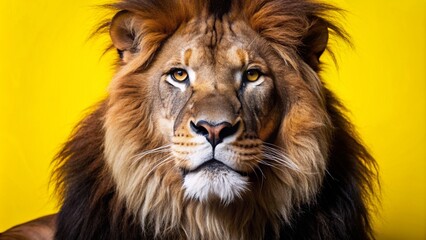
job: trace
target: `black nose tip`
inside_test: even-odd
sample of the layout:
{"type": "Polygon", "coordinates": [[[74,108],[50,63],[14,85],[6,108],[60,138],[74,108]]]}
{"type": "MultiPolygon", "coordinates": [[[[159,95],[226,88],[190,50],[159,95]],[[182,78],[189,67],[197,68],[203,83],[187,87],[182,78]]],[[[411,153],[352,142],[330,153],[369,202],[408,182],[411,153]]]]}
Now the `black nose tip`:
{"type": "Polygon", "coordinates": [[[198,134],[206,137],[206,138],[214,148],[217,145],[222,142],[224,138],[234,135],[238,130],[240,123],[241,122],[238,122],[234,125],[228,122],[222,122],[218,124],[213,124],[203,120],[199,120],[195,125],[191,120],[190,124],[191,128],[194,132],[198,134]]]}

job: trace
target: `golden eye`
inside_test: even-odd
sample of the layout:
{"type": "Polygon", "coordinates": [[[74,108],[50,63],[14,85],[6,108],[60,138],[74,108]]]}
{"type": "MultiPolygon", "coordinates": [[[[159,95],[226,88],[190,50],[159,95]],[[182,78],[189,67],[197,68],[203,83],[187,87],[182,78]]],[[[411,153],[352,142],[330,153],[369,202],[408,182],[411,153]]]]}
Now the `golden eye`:
{"type": "Polygon", "coordinates": [[[245,79],[248,81],[253,82],[258,80],[261,76],[261,74],[259,70],[255,69],[250,69],[252,70],[247,70],[244,75],[245,75],[245,79]]]}
{"type": "Polygon", "coordinates": [[[171,74],[170,74],[173,79],[174,80],[178,82],[183,82],[187,80],[188,78],[188,74],[185,70],[181,69],[175,69],[173,70],[172,70],[171,74]]]}

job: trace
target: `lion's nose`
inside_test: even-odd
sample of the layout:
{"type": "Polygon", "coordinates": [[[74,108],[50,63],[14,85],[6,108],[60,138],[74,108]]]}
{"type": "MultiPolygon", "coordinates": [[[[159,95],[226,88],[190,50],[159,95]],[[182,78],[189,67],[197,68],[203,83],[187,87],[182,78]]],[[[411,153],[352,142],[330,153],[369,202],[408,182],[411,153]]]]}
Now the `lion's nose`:
{"type": "Polygon", "coordinates": [[[224,138],[234,135],[238,130],[240,123],[239,121],[234,125],[228,122],[222,122],[218,124],[209,123],[209,122],[203,120],[199,120],[195,125],[191,120],[190,124],[193,131],[198,134],[201,135],[205,136],[206,138],[214,148],[220,143],[222,142],[224,138]]]}

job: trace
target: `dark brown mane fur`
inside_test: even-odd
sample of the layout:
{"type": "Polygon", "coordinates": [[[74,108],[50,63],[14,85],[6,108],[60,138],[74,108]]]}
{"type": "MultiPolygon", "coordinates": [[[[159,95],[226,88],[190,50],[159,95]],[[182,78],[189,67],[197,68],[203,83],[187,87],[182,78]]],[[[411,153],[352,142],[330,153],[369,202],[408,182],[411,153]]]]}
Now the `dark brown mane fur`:
{"type": "MultiPolygon", "coordinates": [[[[55,177],[62,204],[58,217],[55,239],[154,239],[154,230],[148,226],[142,229],[139,220],[127,211],[125,204],[118,199],[114,182],[104,157],[105,116],[110,99],[107,99],[96,106],[95,110],[80,123],[57,157],[55,177]]],[[[282,222],[279,237],[274,233],[272,223],[265,231],[265,239],[374,239],[372,225],[369,214],[370,196],[374,195],[376,176],[376,163],[358,138],[351,124],[344,115],[345,110],[333,94],[324,87],[325,107],[331,121],[332,130],[331,145],[327,162],[327,172],[318,193],[313,201],[296,208],[289,223],[282,222]]],[[[308,59],[304,59],[305,43],[310,40],[303,37],[311,26],[313,18],[326,22],[329,30],[339,37],[346,39],[346,33],[330,21],[329,16],[338,9],[329,5],[307,0],[257,0],[249,1],[237,0],[231,1],[173,0],[167,1],[145,0],[125,0],[109,6],[118,11],[130,11],[137,14],[144,23],[143,28],[137,37],[145,54],[142,67],[147,68],[162,45],[180,26],[197,15],[202,14],[221,16],[226,14],[244,16],[251,27],[269,42],[276,51],[290,53],[285,59],[296,68],[303,68],[293,62],[291,57],[300,57],[315,70],[319,70],[319,66],[308,59]]],[[[171,232],[163,238],[178,239],[180,233],[171,232]]],[[[140,71],[140,67],[129,71],[140,71]]]]}

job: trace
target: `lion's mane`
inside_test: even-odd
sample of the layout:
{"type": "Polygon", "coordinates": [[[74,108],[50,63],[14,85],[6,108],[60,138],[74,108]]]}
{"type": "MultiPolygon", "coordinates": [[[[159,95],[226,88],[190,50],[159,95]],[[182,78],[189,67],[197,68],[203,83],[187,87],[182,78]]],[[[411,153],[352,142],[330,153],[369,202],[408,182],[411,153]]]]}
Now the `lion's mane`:
{"type": "MultiPolygon", "coordinates": [[[[292,119],[282,124],[279,134],[283,134],[286,140],[296,142],[290,148],[284,141],[282,147],[297,157],[306,158],[319,169],[324,168],[325,174],[314,177],[295,173],[282,177],[284,182],[294,188],[301,188],[293,195],[279,192],[281,183],[265,180],[264,192],[255,198],[245,199],[237,205],[213,205],[207,208],[194,201],[184,201],[182,189],[170,186],[182,181],[164,167],[151,172],[155,167],[155,159],[161,157],[161,153],[148,155],[151,164],[132,165],[120,160],[127,145],[140,152],[149,151],[165,144],[160,131],[154,127],[151,117],[156,110],[149,100],[153,98],[148,90],[130,80],[126,82],[113,81],[110,96],[99,104],[78,126],[57,157],[55,174],[62,203],[57,222],[56,239],[156,239],[206,238],[218,237],[224,230],[223,237],[238,236],[243,238],[288,239],[374,239],[369,215],[370,197],[374,192],[376,178],[375,161],[357,137],[352,125],[344,115],[345,109],[317,77],[319,65],[314,59],[304,58],[304,45],[309,38],[302,38],[312,24],[312,19],[325,22],[331,32],[345,39],[346,33],[328,19],[338,8],[308,0],[200,1],[195,0],[187,1],[124,0],[109,6],[118,11],[124,10],[137,13],[143,26],[137,38],[142,53],[137,61],[122,67],[114,80],[120,79],[133,72],[142,71],[150,66],[163,43],[184,23],[198,15],[208,13],[216,16],[241,14],[247,22],[287,63],[300,72],[306,82],[311,86],[312,94],[321,99],[323,104],[318,111],[306,112],[304,103],[297,105],[300,111],[286,110],[282,117],[292,119]],[[105,154],[110,154],[120,147],[120,154],[115,155],[116,162],[108,163],[105,154]],[[279,199],[286,208],[276,213],[278,196],[287,196],[289,199],[279,199]],[[220,222],[227,223],[227,229],[221,229],[220,222]],[[325,122],[315,123],[316,116],[325,122]],[[297,58],[302,58],[304,65],[297,58]]],[[[264,169],[263,173],[268,180],[268,170],[264,169]]],[[[103,26],[108,28],[109,22],[103,26]]]]}

